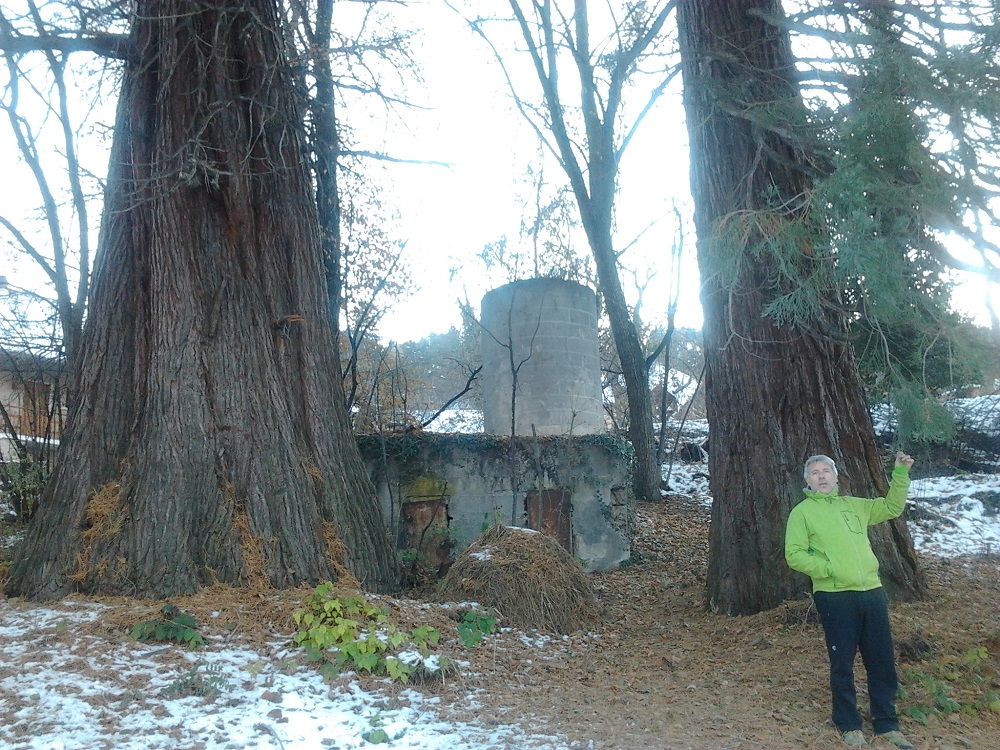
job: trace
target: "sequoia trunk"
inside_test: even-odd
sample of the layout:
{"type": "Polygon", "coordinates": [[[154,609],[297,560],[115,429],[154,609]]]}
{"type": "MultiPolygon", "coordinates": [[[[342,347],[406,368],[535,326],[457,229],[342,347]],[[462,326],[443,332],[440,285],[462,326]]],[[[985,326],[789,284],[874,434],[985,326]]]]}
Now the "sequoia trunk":
{"type": "MultiPolygon", "coordinates": [[[[691,183],[695,200],[704,314],[707,414],[712,433],[709,462],[713,499],[707,591],[709,607],[724,614],[743,615],[765,610],[802,591],[804,581],[787,567],[783,558],[784,525],[790,508],[802,498],[804,460],[813,453],[825,453],[838,460],[842,490],[861,496],[878,496],[886,491],[886,462],[879,454],[861,382],[842,320],[831,317],[808,330],[777,324],[764,310],[780,291],[775,280],[782,278],[773,254],[751,251],[768,239],[766,222],[752,220],[756,212],[767,212],[781,222],[781,210],[791,216],[807,209],[809,155],[789,142],[779,121],[767,121],[774,113],[802,111],[787,31],[764,20],[783,17],[779,0],[679,0],[678,9],[687,120],[691,144],[691,183]],[[728,223],[746,221],[750,228],[741,247],[724,244],[722,227],[728,223]],[[733,253],[743,253],[738,271],[732,273],[733,253]]],[[[883,582],[892,597],[911,598],[924,596],[926,589],[905,524],[899,519],[874,531],[875,550],[881,561],[883,582]]],[[[803,239],[800,263],[811,263],[808,239],[803,239]]]]}
{"type": "Polygon", "coordinates": [[[141,4],[132,29],[134,55],[126,67],[117,119],[91,308],[84,333],[75,402],[55,473],[9,574],[7,593],[38,598],[58,597],[72,590],[149,597],[178,595],[215,582],[282,587],[333,577],[339,560],[369,587],[388,588],[397,580],[391,545],[346,418],[337,349],[328,308],[316,212],[302,146],[301,127],[273,0],[163,0],[141,4]]]}

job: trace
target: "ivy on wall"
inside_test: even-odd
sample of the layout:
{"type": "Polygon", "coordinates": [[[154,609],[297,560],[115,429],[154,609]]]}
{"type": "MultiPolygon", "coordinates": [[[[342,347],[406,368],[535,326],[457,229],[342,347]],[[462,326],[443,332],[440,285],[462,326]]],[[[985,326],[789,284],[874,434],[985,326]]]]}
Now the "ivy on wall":
{"type": "Polygon", "coordinates": [[[489,475],[514,476],[525,479],[535,475],[536,480],[544,476],[557,483],[571,479],[572,483],[603,484],[609,479],[594,462],[594,452],[606,454],[609,467],[631,466],[633,453],[629,442],[610,435],[511,437],[480,434],[448,434],[421,433],[398,435],[357,435],[358,443],[363,457],[368,464],[391,463],[397,467],[403,480],[428,475],[430,467],[457,460],[461,456],[477,456],[489,475]]]}

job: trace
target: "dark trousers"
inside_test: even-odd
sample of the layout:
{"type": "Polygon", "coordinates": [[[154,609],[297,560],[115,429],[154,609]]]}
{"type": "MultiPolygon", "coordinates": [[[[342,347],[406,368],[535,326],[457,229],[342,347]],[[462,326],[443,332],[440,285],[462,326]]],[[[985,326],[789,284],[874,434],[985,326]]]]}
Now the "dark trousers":
{"type": "Polygon", "coordinates": [[[894,702],[898,684],[886,597],[882,587],[867,591],[815,592],[813,596],[823,625],[830,664],[830,683],[832,695],[832,720],[841,732],[862,729],[862,721],[857,706],[853,667],[856,653],[860,650],[867,676],[872,722],[875,733],[879,734],[898,729],[899,725],[894,702]]]}

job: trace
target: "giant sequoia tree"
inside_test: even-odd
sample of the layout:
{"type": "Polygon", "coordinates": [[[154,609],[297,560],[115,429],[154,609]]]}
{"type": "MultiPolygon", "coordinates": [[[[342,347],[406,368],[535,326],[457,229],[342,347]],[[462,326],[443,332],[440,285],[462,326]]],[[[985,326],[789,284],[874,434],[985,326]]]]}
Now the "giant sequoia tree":
{"type": "MultiPolygon", "coordinates": [[[[708,606],[726,614],[748,614],[772,607],[801,590],[801,582],[783,562],[783,533],[788,511],[801,497],[803,461],[812,453],[826,453],[839,461],[842,489],[864,497],[883,493],[886,488],[884,459],[880,456],[834,284],[818,284],[811,311],[790,316],[772,316],[775,301],[794,292],[792,278],[829,278],[830,253],[822,253],[821,231],[810,221],[809,200],[813,176],[824,171],[795,133],[805,122],[787,31],[774,21],[782,16],[781,0],[678,0],[678,12],[687,120],[691,145],[691,178],[703,289],[707,414],[713,434],[709,462],[713,498],[708,583],[708,606]]],[[[885,586],[893,595],[905,598],[921,597],[926,590],[904,522],[898,521],[876,527],[873,535],[885,586]]]]}
{"type": "Polygon", "coordinates": [[[188,592],[208,583],[286,586],[331,577],[339,560],[371,587],[391,587],[395,579],[390,543],[349,428],[338,376],[340,369],[328,307],[315,203],[303,156],[301,124],[273,0],[160,0],[140,4],[132,26],[118,112],[90,310],[82,340],[77,395],[55,473],[9,574],[8,594],[44,598],[80,590],[156,597],[188,592]]]}

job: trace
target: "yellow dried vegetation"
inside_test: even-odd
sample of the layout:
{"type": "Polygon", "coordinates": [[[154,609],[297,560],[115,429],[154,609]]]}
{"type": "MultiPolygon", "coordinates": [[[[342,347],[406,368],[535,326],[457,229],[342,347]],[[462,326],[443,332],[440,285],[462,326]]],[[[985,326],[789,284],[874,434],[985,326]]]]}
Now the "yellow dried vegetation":
{"type": "MultiPolygon", "coordinates": [[[[96,489],[87,501],[84,511],[86,526],[81,533],[81,546],[76,562],[76,570],[69,576],[70,580],[81,581],[87,578],[94,546],[99,540],[115,536],[121,531],[125,520],[125,513],[120,511],[122,485],[117,481],[111,481],[96,489]]],[[[108,574],[106,562],[102,561],[95,573],[99,577],[104,577],[108,574]]]]}
{"type": "Polygon", "coordinates": [[[324,478],[322,470],[314,460],[310,459],[304,459],[302,465],[305,472],[309,478],[316,482],[322,482],[324,478]]]}
{"type": "Polygon", "coordinates": [[[591,581],[576,559],[554,540],[540,533],[527,529],[494,525],[462,552],[440,583],[438,591],[443,598],[456,601],[475,601],[500,613],[506,625],[522,628],[536,628],[543,631],[566,634],[592,627],[600,621],[598,604],[591,581]]]}
{"type": "Polygon", "coordinates": [[[272,588],[270,581],[266,573],[266,559],[263,546],[263,540],[252,533],[248,515],[245,510],[239,509],[233,514],[233,526],[239,536],[239,546],[243,564],[242,577],[246,582],[248,589],[258,591],[268,590],[272,588]]]}
{"type": "Polygon", "coordinates": [[[346,548],[336,532],[334,524],[330,521],[324,521],[321,526],[321,533],[325,542],[327,559],[335,576],[336,581],[340,586],[361,590],[361,584],[357,579],[347,568],[344,562],[346,555],[346,548]]]}

